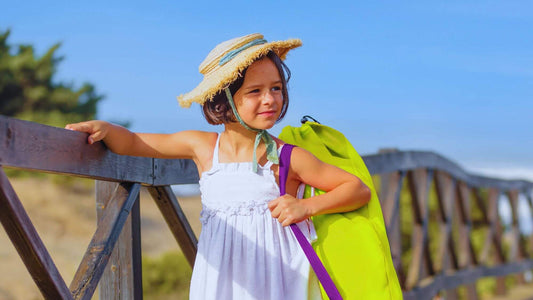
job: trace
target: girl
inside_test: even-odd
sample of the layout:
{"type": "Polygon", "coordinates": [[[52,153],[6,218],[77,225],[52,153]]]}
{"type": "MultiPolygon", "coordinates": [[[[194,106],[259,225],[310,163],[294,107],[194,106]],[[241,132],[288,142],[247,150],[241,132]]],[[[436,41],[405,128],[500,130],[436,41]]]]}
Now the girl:
{"type": "Polygon", "coordinates": [[[163,158],[191,158],[198,166],[203,209],[201,214],[202,226],[191,283],[190,299],[306,299],[314,293],[308,291],[310,281],[316,288],[316,280],[310,280],[309,264],[288,225],[304,221],[315,215],[354,210],[366,204],[370,198],[370,191],[358,178],[340,169],[322,162],[301,148],[293,149],[287,183],[287,195],[280,197],[278,173],[278,153],[285,142],[269,135],[266,131],[283,118],[289,103],[287,84],[290,73],[283,61],[288,51],[301,45],[301,41],[296,39],[266,43],[261,34],[253,34],[223,42],[215,47],[199,67],[204,79],[194,90],[177,98],[181,106],[189,107],[193,101],[203,105],[203,114],[210,124],[224,124],[223,133],[186,131],[169,134],[155,134],[133,133],[122,127],[102,121],[92,121],[66,125],[66,128],[89,133],[88,142],[93,143],[101,140],[114,152],[119,154],[163,158]],[[294,198],[301,182],[329,192],[307,199],[294,198]]]}

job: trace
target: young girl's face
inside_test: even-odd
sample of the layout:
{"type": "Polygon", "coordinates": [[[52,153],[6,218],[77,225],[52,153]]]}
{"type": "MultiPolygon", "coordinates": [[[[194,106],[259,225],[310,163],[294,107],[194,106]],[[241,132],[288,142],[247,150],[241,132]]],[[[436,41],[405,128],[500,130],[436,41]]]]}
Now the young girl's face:
{"type": "Polygon", "coordinates": [[[243,83],[239,90],[233,96],[237,110],[244,122],[250,126],[257,129],[269,129],[275,124],[281,112],[283,104],[282,81],[278,70],[275,64],[268,58],[264,58],[256,61],[248,67],[243,83]]]}

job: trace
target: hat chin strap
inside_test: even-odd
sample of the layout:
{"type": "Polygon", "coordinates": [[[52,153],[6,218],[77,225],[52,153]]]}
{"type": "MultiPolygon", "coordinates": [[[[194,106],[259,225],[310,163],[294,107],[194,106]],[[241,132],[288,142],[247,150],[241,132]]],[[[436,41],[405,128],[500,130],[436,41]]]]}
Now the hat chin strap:
{"type": "Polygon", "coordinates": [[[263,129],[256,129],[249,126],[244,122],[238,113],[232,96],[229,88],[224,88],[229,103],[231,107],[234,114],[241,125],[248,130],[252,131],[257,132],[255,139],[254,145],[253,156],[253,160],[252,167],[254,172],[257,172],[258,167],[257,154],[257,148],[261,140],[263,140],[266,146],[267,160],[275,164],[279,164],[279,160],[277,150],[277,144],[267,131],[263,129]]]}

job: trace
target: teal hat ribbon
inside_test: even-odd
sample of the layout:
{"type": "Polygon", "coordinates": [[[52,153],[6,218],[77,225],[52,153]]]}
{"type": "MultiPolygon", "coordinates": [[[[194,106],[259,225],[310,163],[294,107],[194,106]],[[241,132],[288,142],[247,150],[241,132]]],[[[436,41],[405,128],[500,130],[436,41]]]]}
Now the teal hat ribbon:
{"type": "Polygon", "coordinates": [[[225,64],[231,60],[237,55],[241,52],[248,48],[253,46],[267,43],[268,42],[264,39],[255,39],[245,44],[238,48],[231,51],[226,54],[220,59],[219,64],[221,66],[225,64]]]}
{"type": "Polygon", "coordinates": [[[240,124],[248,130],[257,132],[254,143],[253,158],[252,167],[254,172],[257,172],[258,167],[257,154],[257,148],[261,140],[263,140],[266,146],[267,160],[275,164],[279,164],[279,161],[277,149],[277,145],[275,141],[266,130],[262,130],[249,127],[241,118],[237,111],[234,101],[229,88],[225,88],[225,92],[233,112],[240,124]]]}

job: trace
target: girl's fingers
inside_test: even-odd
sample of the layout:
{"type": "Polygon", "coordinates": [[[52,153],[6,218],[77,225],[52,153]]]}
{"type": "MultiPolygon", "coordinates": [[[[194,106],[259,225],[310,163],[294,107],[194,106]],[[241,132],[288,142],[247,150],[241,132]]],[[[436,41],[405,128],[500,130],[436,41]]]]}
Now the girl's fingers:
{"type": "Polygon", "coordinates": [[[277,219],[279,223],[283,225],[283,223],[286,219],[282,211],[277,218],[275,219],[277,219]]]}
{"type": "Polygon", "coordinates": [[[271,214],[273,218],[277,218],[279,217],[281,213],[281,209],[278,207],[276,207],[271,210],[271,214]]]}
{"type": "Polygon", "coordinates": [[[74,124],[69,124],[65,126],[65,130],[66,129],[78,131],[85,132],[89,132],[90,128],[88,126],[81,123],[76,123],[74,124]]]}
{"type": "Polygon", "coordinates": [[[271,211],[277,206],[279,202],[279,198],[277,198],[273,200],[268,203],[268,207],[271,211]]]}
{"type": "Polygon", "coordinates": [[[299,200],[291,196],[285,195],[269,202],[268,206],[271,212],[272,217],[278,220],[279,223],[283,226],[289,226],[290,224],[298,222],[306,218],[306,213],[299,203],[299,200]]]}
{"type": "Polygon", "coordinates": [[[101,131],[97,131],[97,132],[92,133],[88,138],[90,144],[94,143],[95,142],[99,141],[103,139],[103,135],[101,131]]]}

